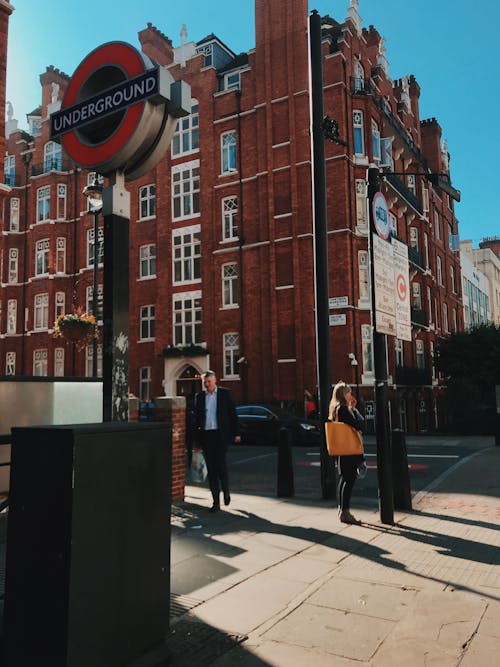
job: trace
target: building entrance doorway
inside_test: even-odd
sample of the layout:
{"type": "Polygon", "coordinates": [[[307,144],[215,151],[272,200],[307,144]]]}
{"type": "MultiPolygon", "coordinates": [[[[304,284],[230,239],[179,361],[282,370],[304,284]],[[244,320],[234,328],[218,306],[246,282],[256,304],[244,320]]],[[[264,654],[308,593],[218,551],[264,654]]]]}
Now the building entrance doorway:
{"type": "Polygon", "coordinates": [[[197,369],[190,365],[189,364],[181,373],[176,382],[176,395],[186,397],[186,400],[193,398],[196,393],[201,390],[200,373],[197,369]]]}

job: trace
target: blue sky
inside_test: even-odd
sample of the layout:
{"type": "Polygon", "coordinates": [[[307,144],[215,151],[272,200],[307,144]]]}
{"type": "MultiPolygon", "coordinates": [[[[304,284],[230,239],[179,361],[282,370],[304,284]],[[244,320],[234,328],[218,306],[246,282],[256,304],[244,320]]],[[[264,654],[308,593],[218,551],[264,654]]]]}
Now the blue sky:
{"type": "MultiPolygon", "coordinates": [[[[415,2],[400,0],[359,0],[359,10],[364,26],[374,25],[385,38],[391,78],[414,74],[421,87],[420,108],[421,118],[436,117],[440,123],[451,155],[452,183],[462,194],[462,202],[456,206],[461,238],[477,241],[486,236],[500,235],[500,219],[494,194],[498,189],[498,156],[500,148],[500,115],[497,110],[500,92],[500,78],[497,67],[498,27],[500,23],[500,3],[468,0],[419,0],[415,2]]],[[[105,1],[47,0],[12,0],[15,8],[10,23],[7,85],[7,98],[14,105],[14,116],[25,129],[25,115],[40,104],[39,75],[51,64],[70,75],[90,50],[107,41],[120,40],[138,45],[137,34],[149,21],[172,39],[174,46],[179,45],[182,23],[187,25],[189,41],[196,41],[213,32],[236,53],[249,50],[255,45],[254,24],[254,0],[238,0],[230,5],[224,0],[183,0],[177,3],[170,0],[109,0],[105,1]]],[[[309,0],[309,6],[342,22],[347,15],[349,0],[309,0]]]]}

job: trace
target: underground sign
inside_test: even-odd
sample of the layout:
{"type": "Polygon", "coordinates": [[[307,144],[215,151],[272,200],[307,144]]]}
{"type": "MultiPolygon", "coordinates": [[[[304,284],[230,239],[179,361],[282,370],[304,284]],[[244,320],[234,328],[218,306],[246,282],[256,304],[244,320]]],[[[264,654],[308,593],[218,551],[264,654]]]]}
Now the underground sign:
{"type": "Polygon", "coordinates": [[[190,87],[182,81],[175,81],[167,69],[154,65],[149,58],[130,45],[122,42],[109,42],[95,49],[78,66],[71,79],[59,111],[51,115],[51,138],[59,137],[66,152],[76,164],[104,175],[117,171],[123,171],[127,180],[132,180],[146,173],[156,165],[168,148],[179,117],[187,115],[190,111],[190,87]]]}

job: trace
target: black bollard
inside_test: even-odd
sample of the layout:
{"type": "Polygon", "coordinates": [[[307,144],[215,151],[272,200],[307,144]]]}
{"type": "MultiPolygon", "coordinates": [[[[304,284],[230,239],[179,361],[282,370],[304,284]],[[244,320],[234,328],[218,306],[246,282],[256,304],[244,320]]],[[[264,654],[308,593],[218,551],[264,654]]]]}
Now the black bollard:
{"type": "Polygon", "coordinates": [[[292,434],[289,429],[282,427],[279,432],[278,449],[277,484],[277,497],[294,497],[294,479],[292,459],[292,434]]]}
{"type": "Polygon", "coordinates": [[[393,482],[394,508],[400,510],[412,510],[412,502],[410,480],[409,473],[405,434],[402,429],[392,429],[392,466],[393,482]]]}

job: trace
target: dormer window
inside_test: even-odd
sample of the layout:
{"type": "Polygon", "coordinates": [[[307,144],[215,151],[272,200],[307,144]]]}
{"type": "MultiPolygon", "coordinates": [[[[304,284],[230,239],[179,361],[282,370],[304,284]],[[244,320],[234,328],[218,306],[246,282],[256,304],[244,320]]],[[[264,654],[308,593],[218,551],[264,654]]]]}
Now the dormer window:
{"type": "Polygon", "coordinates": [[[214,65],[213,58],[213,44],[207,44],[197,49],[197,53],[202,53],[204,56],[204,66],[206,67],[214,65]]]}

